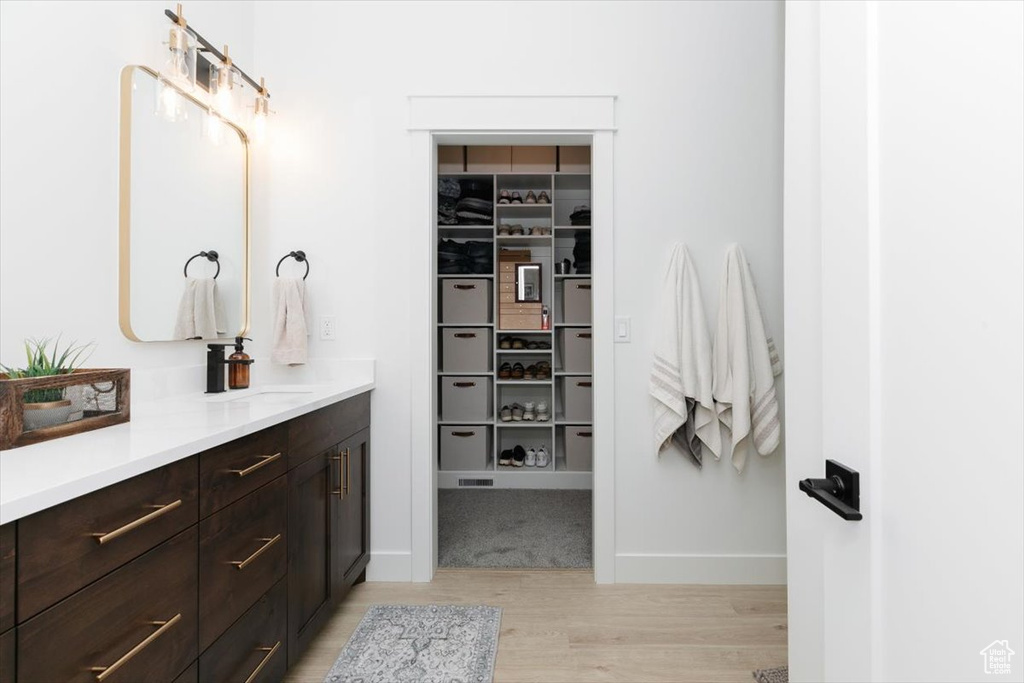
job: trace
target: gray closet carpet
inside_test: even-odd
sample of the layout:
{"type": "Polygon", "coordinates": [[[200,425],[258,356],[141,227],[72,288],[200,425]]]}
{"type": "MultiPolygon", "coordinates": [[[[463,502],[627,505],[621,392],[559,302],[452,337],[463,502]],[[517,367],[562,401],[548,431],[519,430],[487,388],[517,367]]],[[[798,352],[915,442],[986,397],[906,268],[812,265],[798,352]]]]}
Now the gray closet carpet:
{"type": "Polygon", "coordinates": [[[438,494],[438,563],[440,567],[458,568],[592,568],[592,491],[586,490],[481,489],[439,489],[438,494]]]}

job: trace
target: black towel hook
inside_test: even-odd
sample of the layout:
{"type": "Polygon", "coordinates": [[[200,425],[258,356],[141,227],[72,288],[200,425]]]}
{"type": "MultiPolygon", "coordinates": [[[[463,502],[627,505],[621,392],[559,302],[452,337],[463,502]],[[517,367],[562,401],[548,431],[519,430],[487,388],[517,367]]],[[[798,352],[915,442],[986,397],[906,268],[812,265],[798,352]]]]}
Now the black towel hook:
{"type": "Polygon", "coordinates": [[[188,274],[187,270],[190,263],[195,259],[201,257],[205,258],[209,261],[215,263],[217,268],[215,275],[213,276],[215,280],[220,273],[221,267],[219,261],[219,255],[217,251],[213,250],[201,251],[188,259],[185,264],[184,269],[184,276],[188,278],[188,274]]]}
{"type": "Polygon", "coordinates": [[[287,254],[278,261],[275,271],[275,276],[280,277],[279,272],[281,264],[288,258],[293,258],[300,263],[305,263],[306,271],[302,279],[305,280],[308,276],[310,269],[310,265],[308,260],[304,251],[300,250],[292,251],[287,254]]]}

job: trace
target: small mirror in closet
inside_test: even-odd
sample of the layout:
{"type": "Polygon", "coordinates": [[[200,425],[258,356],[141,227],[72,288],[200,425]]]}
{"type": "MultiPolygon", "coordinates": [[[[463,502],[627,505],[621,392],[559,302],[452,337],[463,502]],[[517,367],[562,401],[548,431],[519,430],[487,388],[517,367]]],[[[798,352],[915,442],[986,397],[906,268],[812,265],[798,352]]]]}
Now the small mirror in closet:
{"type": "Polygon", "coordinates": [[[541,263],[520,263],[516,265],[516,300],[518,303],[527,302],[540,302],[542,282],[541,273],[541,263]]]}

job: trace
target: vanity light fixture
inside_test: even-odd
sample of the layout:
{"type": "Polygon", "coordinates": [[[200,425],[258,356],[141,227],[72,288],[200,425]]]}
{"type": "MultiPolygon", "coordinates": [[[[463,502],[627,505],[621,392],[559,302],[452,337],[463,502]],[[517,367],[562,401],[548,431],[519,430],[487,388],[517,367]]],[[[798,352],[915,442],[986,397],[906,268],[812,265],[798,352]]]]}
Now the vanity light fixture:
{"type": "Polygon", "coordinates": [[[169,32],[168,43],[168,56],[164,66],[161,83],[158,92],[158,113],[171,122],[188,117],[179,90],[193,92],[196,81],[196,40],[187,27],[187,23],[183,16],[181,4],[178,4],[176,19],[169,32]]]}
{"type": "Polygon", "coordinates": [[[255,96],[252,123],[252,135],[254,140],[257,144],[261,144],[265,141],[266,135],[266,129],[270,113],[269,104],[269,92],[266,88],[265,84],[265,80],[262,76],[260,82],[260,87],[255,96]]]}

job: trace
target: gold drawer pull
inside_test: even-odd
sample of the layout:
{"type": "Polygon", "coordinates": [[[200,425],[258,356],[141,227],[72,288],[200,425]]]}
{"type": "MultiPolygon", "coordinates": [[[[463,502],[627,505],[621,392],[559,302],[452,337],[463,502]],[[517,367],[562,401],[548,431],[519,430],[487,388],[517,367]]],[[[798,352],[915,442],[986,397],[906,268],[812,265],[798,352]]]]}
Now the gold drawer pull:
{"type": "Polygon", "coordinates": [[[91,534],[101,546],[137,528],[150,522],[182,505],[182,498],[171,503],[164,505],[156,505],[146,506],[156,508],[154,511],[127,524],[113,531],[104,533],[95,533],[91,534]]]}
{"type": "Polygon", "coordinates": [[[338,496],[343,500],[344,496],[347,492],[347,486],[343,484],[344,476],[342,461],[346,459],[349,451],[348,449],[336,456],[330,456],[330,460],[337,461],[339,462],[339,479],[338,488],[332,491],[331,493],[338,496]]]}
{"type": "Polygon", "coordinates": [[[468,388],[476,386],[476,382],[466,381],[459,382],[454,382],[452,386],[459,388],[468,388]]]}
{"type": "Polygon", "coordinates": [[[266,455],[258,456],[260,461],[244,469],[234,469],[226,470],[230,473],[243,477],[277,460],[282,456],[282,452],[278,452],[272,455],[266,455]]]}
{"type": "Polygon", "coordinates": [[[474,333],[454,333],[454,338],[476,338],[478,334],[474,333]]]}
{"type": "Polygon", "coordinates": [[[463,290],[471,290],[476,289],[476,285],[458,284],[453,285],[454,289],[463,290]]]}
{"type": "Polygon", "coordinates": [[[111,665],[107,667],[91,667],[90,671],[95,674],[96,681],[100,683],[110,676],[179,621],[182,619],[180,612],[167,621],[154,621],[144,622],[150,625],[159,626],[159,628],[135,646],[111,665]]]}
{"type": "Polygon", "coordinates": [[[349,493],[349,485],[351,477],[351,462],[350,449],[346,448],[344,455],[345,459],[345,476],[343,488],[344,494],[347,497],[349,493]]]}
{"type": "Polygon", "coordinates": [[[279,641],[272,647],[260,647],[255,650],[267,653],[259,664],[247,678],[244,683],[252,683],[264,668],[269,661],[274,656],[281,646],[283,642],[279,641]]]}
{"type": "Polygon", "coordinates": [[[264,542],[264,545],[262,546],[247,558],[242,561],[233,561],[229,563],[233,565],[239,570],[242,570],[256,559],[278,541],[280,540],[281,534],[280,533],[271,538],[257,538],[258,541],[264,542]]]}

